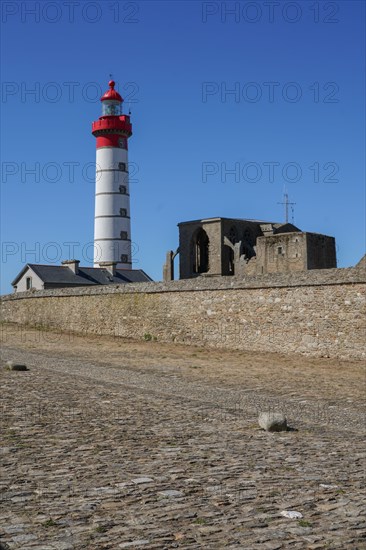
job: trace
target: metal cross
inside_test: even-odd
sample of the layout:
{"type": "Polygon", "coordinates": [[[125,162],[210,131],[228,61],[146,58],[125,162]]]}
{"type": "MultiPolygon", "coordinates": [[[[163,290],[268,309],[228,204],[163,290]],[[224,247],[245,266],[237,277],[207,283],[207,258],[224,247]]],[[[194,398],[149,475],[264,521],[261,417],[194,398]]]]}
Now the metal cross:
{"type": "MultiPolygon", "coordinates": [[[[289,197],[287,192],[284,192],[284,201],[282,202],[276,203],[279,204],[284,205],[285,215],[285,223],[288,223],[288,219],[289,207],[290,206],[296,205],[296,203],[292,202],[289,201],[289,197]]],[[[294,211],[294,210],[292,207],[292,215],[294,211]]]]}

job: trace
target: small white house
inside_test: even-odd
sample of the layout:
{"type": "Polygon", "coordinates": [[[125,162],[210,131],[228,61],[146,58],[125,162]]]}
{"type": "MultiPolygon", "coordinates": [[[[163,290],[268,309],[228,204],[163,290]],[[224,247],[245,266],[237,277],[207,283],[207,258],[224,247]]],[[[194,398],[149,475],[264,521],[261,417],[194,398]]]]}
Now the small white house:
{"type": "Polygon", "coordinates": [[[112,284],[121,284],[135,282],[149,282],[153,280],[142,270],[124,269],[116,269],[116,264],[107,262],[99,264],[99,268],[91,267],[79,267],[79,260],[65,260],[61,266],[33,264],[26,264],[21,271],[13,281],[12,284],[15,293],[37,290],[84,286],[90,286],[112,284]]]}

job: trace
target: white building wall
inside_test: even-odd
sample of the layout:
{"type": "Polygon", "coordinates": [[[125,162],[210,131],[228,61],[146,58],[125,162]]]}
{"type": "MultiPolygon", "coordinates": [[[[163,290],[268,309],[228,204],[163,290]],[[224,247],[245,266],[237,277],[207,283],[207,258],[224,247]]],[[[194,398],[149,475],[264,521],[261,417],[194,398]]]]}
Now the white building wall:
{"type": "Polygon", "coordinates": [[[128,217],[130,213],[129,211],[130,205],[129,196],[124,194],[118,193],[105,193],[97,196],[95,212],[95,217],[97,218],[101,216],[116,215],[120,215],[120,209],[125,209],[128,217]]]}
{"type": "Polygon", "coordinates": [[[111,147],[97,148],[96,163],[96,185],[94,239],[94,266],[98,266],[99,262],[116,262],[118,268],[131,268],[131,234],[128,171],[128,152],[124,149],[111,147]]]}
{"type": "Polygon", "coordinates": [[[32,288],[36,289],[37,290],[41,290],[44,288],[44,284],[42,280],[36,274],[31,268],[28,268],[20,280],[19,280],[17,284],[17,289],[16,287],[15,292],[19,293],[20,292],[26,292],[27,290],[27,278],[30,277],[31,279],[32,284],[32,288]]]}

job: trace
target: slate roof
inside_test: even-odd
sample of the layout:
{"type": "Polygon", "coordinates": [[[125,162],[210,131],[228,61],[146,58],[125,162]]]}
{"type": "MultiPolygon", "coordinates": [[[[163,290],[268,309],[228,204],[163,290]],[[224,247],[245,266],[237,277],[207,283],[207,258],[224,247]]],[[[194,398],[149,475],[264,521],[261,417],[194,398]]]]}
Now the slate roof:
{"type": "Polygon", "coordinates": [[[288,223],[274,223],[272,224],[275,231],[275,234],[283,233],[296,232],[302,232],[300,229],[291,223],[287,222],[288,223]]]}
{"type": "Polygon", "coordinates": [[[366,269],[366,254],[365,254],[358,263],[357,263],[355,267],[362,269],[366,269]]]}
{"type": "Polygon", "coordinates": [[[27,264],[13,281],[12,284],[14,287],[24,274],[29,268],[33,270],[36,275],[46,284],[55,284],[69,286],[87,286],[113,284],[120,284],[134,282],[148,282],[153,280],[142,270],[137,270],[117,269],[114,277],[104,268],[80,267],[77,275],[67,266],[44,265],[34,264],[27,264]]]}

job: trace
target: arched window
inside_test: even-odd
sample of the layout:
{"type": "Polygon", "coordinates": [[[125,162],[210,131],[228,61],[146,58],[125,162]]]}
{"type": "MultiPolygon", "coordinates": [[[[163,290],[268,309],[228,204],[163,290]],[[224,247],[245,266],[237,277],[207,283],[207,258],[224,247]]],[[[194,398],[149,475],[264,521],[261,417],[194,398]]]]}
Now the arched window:
{"type": "Polygon", "coordinates": [[[243,233],[243,235],[241,249],[241,255],[244,255],[246,258],[248,260],[255,256],[255,251],[253,247],[255,244],[255,239],[252,232],[250,228],[246,227],[243,233]]]}
{"type": "Polygon", "coordinates": [[[247,242],[248,244],[252,245],[254,244],[253,235],[251,229],[248,227],[246,227],[243,233],[243,240],[247,242]]]}
{"type": "MultiPolygon", "coordinates": [[[[229,247],[228,254],[228,271],[229,275],[233,275],[235,274],[235,270],[234,253],[233,249],[229,247]]],[[[233,226],[229,229],[228,238],[233,245],[235,245],[238,241],[238,233],[235,227],[233,226]]]]}
{"type": "Polygon", "coordinates": [[[201,228],[200,228],[193,239],[193,273],[204,273],[208,272],[209,268],[209,240],[206,232],[201,228]]]}
{"type": "Polygon", "coordinates": [[[238,242],[238,234],[236,229],[233,225],[230,229],[228,236],[229,239],[232,244],[234,244],[238,242]]]}

